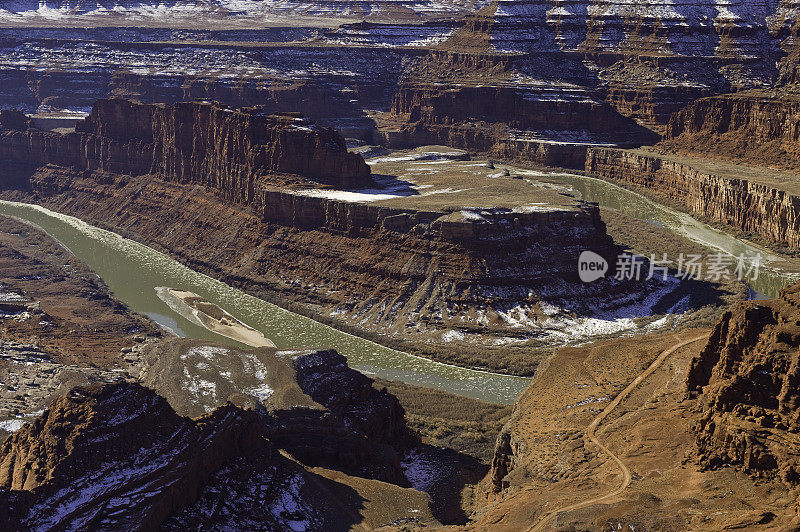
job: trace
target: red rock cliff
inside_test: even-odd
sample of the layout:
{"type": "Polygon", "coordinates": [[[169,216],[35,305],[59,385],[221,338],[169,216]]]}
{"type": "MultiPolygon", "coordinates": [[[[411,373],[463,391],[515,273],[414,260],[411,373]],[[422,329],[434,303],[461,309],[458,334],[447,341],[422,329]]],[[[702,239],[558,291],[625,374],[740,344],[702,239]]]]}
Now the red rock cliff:
{"type": "Polygon", "coordinates": [[[692,162],[651,152],[600,148],[590,148],[586,162],[586,171],[598,177],[628,186],[642,188],[682,204],[694,213],[716,222],[720,222],[746,232],[753,232],[775,243],[795,247],[800,245],[800,198],[794,193],[747,177],[752,169],[734,166],[723,175],[702,165],[695,167],[692,162]]]}
{"type": "Polygon", "coordinates": [[[687,380],[687,387],[691,393],[701,392],[703,396],[704,414],[695,428],[700,462],[709,468],[731,463],[757,476],[778,477],[792,487],[800,486],[800,409],[800,358],[797,353],[800,346],[800,286],[796,285],[782,292],[778,300],[743,303],[726,313],[716,327],[703,352],[692,361],[687,380]]]}
{"type": "Polygon", "coordinates": [[[294,174],[338,187],[346,188],[369,182],[369,168],[360,156],[347,152],[343,138],[330,128],[318,128],[302,119],[288,116],[268,115],[254,109],[231,110],[216,104],[194,102],[171,105],[145,105],[118,99],[97,101],[90,116],[78,125],[75,132],[64,135],[32,129],[0,129],[0,159],[38,166],[49,163],[86,169],[133,175],[153,174],[169,180],[207,185],[219,190],[232,199],[248,201],[256,182],[268,182],[273,173],[294,174]]]}
{"type": "Polygon", "coordinates": [[[794,169],[800,168],[800,93],[785,91],[781,93],[751,92],[718,96],[698,100],[672,116],[665,133],[664,146],[682,152],[701,152],[710,156],[744,160],[766,165],[794,169]]]}
{"type": "Polygon", "coordinates": [[[42,416],[7,439],[0,449],[0,490],[1,496],[15,495],[27,499],[27,504],[14,505],[0,525],[5,529],[80,528],[88,521],[106,529],[153,529],[172,512],[190,504],[209,475],[229,460],[239,457],[269,452],[268,443],[263,439],[257,414],[228,405],[194,421],[178,416],[163,399],[141,385],[119,383],[78,388],[57,399],[42,416]]]}

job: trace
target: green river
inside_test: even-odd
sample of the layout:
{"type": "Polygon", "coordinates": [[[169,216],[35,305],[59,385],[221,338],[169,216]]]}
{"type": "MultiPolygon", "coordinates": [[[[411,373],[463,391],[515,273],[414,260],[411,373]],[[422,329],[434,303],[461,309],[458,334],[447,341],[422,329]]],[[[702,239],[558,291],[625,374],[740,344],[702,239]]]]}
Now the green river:
{"type": "Polygon", "coordinates": [[[0,200],[0,214],[10,215],[39,227],[62,244],[87,265],[104,281],[116,297],[134,310],[147,315],[162,326],[179,335],[237,345],[235,341],[216,334],[188,320],[172,309],[157,296],[156,288],[166,286],[194,292],[221,307],[246,324],[260,331],[280,349],[333,348],[347,357],[350,365],[363,372],[381,377],[439,389],[491,402],[510,404],[529,383],[529,379],[460,368],[393,350],[361,338],[347,334],[254,297],[203,274],[193,271],[166,255],[134,241],[88,224],[76,218],[57,213],[38,206],[0,200]]]}
{"type": "MultiPolygon", "coordinates": [[[[0,200],[0,213],[16,217],[39,227],[61,243],[102,278],[115,296],[134,310],[147,315],[162,326],[178,335],[211,340],[236,345],[235,341],[211,332],[180,315],[158,297],[156,288],[166,286],[192,291],[218,305],[243,322],[261,332],[281,349],[333,348],[347,357],[351,366],[368,374],[439,389],[491,402],[510,404],[529,383],[529,379],[461,368],[439,363],[384,347],[364,339],[347,334],[254,297],[186,267],[171,258],[144,245],[90,225],[76,218],[57,213],[38,206],[0,200]]],[[[773,268],[780,258],[699,222],[690,216],[659,205],[638,194],[596,179],[567,174],[547,174],[515,168],[519,174],[544,177],[571,185],[583,198],[665,227],[715,250],[723,251],[737,256],[741,253],[762,253],[766,267],[761,268],[759,278],[751,280],[751,288],[757,293],[772,295],[798,277],[773,268]]]]}
{"type": "MultiPolygon", "coordinates": [[[[699,221],[688,214],[676,211],[655,202],[637,193],[599,179],[571,174],[551,173],[520,169],[514,169],[516,173],[534,178],[541,177],[568,185],[577,192],[576,196],[587,201],[596,202],[603,207],[616,210],[628,216],[642,220],[667,229],[699,244],[709,250],[709,254],[721,253],[737,257],[741,256],[752,257],[757,255],[761,257],[760,267],[755,269],[752,276],[746,280],[751,289],[753,298],[776,297],[781,289],[800,280],[800,264],[795,261],[790,261],[751,243],[742,240],[699,221]],[[792,272],[786,271],[787,266],[792,268],[792,272]]],[[[676,257],[667,257],[674,261],[676,257]]]]}

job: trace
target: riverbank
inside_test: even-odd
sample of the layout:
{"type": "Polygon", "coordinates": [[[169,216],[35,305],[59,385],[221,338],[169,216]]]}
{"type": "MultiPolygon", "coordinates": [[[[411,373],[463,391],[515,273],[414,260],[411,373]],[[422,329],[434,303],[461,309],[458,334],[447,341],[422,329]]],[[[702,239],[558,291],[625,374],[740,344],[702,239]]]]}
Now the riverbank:
{"type": "MultiPolygon", "coordinates": [[[[176,313],[157,296],[156,287],[167,285],[184,287],[234,314],[247,320],[251,326],[260,331],[268,331],[271,339],[282,349],[334,348],[348,358],[349,364],[367,374],[391,380],[402,380],[416,385],[431,387],[495,403],[510,404],[528,383],[529,379],[461,368],[394,350],[335,329],[284,309],[241,291],[212,277],[188,268],[164,254],[112,232],[94,227],[78,219],[53,212],[38,206],[0,201],[0,212],[26,219],[44,229],[84,261],[104,280],[116,297],[124,301],[134,310],[146,315],[163,327],[181,336],[225,342],[225,337],[219,336],[176,313]]],[[[241,347],[239,343],[228,340],[233,345],[241,347]]]]}
{"type": "MultiPolygon", "coordinates": [[[[186,265],[270,301],[343,330],[407,352],[462,366],[530,376],[541,358],[534,353],[561,344],[647,327],[652,312],[639,306],[654,293],[652,306],[672,291],[671,284],[602,282],[583,286],[576,278],[577,257],[583,249],[596,249],[609,255],[613,244],[605,233],[594,208],[567,208],[532,205],[527,213],[494,209],[436,213],[437,223],[414,222],[416,228],[395,230],[389,224],[402,223],[406,215],[388,217],[380,227],[292,227],[263,220],[248,207],[223,201],[210,190],[147,178],[79,177],[51,168],[33,177],[36,194],[5,192],[3,197],[40,203],[116,231],[170,253],[186,265]],[[461,230],[481,232],[477,239],[457,236],[461,230]],[[171,219],[170,231],[163,231],[161,219],[171,219]],[[453,234],[453,239],[436,237],[442,230],[453,234]],[[643,318],[645,323],[633,323],[633,317],[643,318]],[[424,227],[436,226],[430,235],[424,227]]],[[[345,202],[305,196],[303,200],[322,199],[345,220],[361,224],[368,213],[397,207],[381,206],[379,202],[345,202]]],[[[498,187],[513,184],[529,200],[558,194],[549,186],[535,188],[511,177],[485,177],[485,183],[498,187]]],[[[445,169],[449,160],[407,161],[408,170],[445,169]]],[[[482,184],[463,171],[456,186],[468,186],[474,199],[482,184]]],[[[409,188],[419,196],[430,193],[424,182],[409,188]]],[[[470,168],[492,174],[488,165],[472,162],[470,168]]],[[[464,194],[449,196],[445,201],[458,205],[464,194]]],[[[410,181],[404,174],[397,181],[410,181]]],[[[294,194],[283,193],[292,202],[294,194]]]]}
{"type": "MultiPolygon", "coordinates": [[[[658,320],[684,298],[675,287],[656,287],[643,283],[596,286],[565,286],[559,278],[548,284],[540,271],[539,285],[527,288],[524,294],[477,286],[459,293],[435,278],[428,284],[428,262],[436,262],[440,271],[451,271],[459,260],[458,249],[429,250],[423,265],[416,259],[418,242],[401,236],[399,257],[387,251],[398,246],[389,242],[362,229],[343,232],[278,226],[263,221],[243,206],[222,201],[210,191],[149,179],[100,180],[100,176],[80,178],[58,172],[34,179],[39,195],[5,191],[5,197],[42,202],[162,250],[188,266],[263,299],[336,328],[398,350],[460,366],[521,375],[532,375],[543,356],[558,345],[647,331],[648,322],[658,320]],[[399,321],[390,309],[413,302],[425,311],[399,321]],[[346,252],[356,241],[370,246],[373,253],[367,266],[360,261],[364,253],[349,257],[346,252]],[[557,306],[568,307],[576,300],[582,305],[571,314],[536,302],[543,295],[557,306]],[[398,292],[418,292],[427,286],[421,300],[398,300],[398,292]],[[647,309],[626,307],[647,299],[647,292],[660,292],[647,309]],[[172,219],[169,232],[160,231],[160,216],[172,219]],[[197,205],[186,212],[174,209],[175,205],[197,205]],[[54,179],[55,191],[39,179],[54,179]],[[592,314],[582,314],[581,308],[595,308],[592,314]],[[399,277],[405,285],[388,281],[399,277]],[[222,227],[217,220],[226,219],[229,223],[222,227]]],[[[417,208],[439,208],[464,198],[478,201],[474,171],[488,175],[476,184],[493,186],[493,198],[513,185],[516,205],[529,204],[536,198],[561,196],[561,204],[577,204],[565,187],[553,186],[550,176],[531,183],[504,174],[502,164],[493,169],[488,161],[458,161],[434,146],[378,157],[370,163],[386,181],[392,172],[394,187],[359,193],[359,202],[338,206],[351,217],[383,208],[399,209],[405,192],[417,208]],[[452,195],[452,187],[474,187],[468,192],[452,195]]],[[[484,265],[462,265],[470,278],[481,279],[483,267],[497,275],[514,266],[507,261],[496,266],[486,256],[484,265]]],[[[326,197],[347,192],[319,190],[303,193],[304,198],[343,203],[326,197]]],[[[711,295],[709,300],[690,300],[690,308],[696,310],[719,298],[711,295]]],[[[519,256],[532,271],[543,257],[519,256]]],[[[564,263],[564,274],[575,275],[575,263],[564,263]]],[[[549,205],[536,205],[530,209],[547,210],[549,205]]],[[[681,327],[692,321],[682,315],[681,327]]],[[[514,278],[523,282],[519,272],[513,272],[514,278]]],[[[667,317],[667,327],[676,325],[667,317]]]]}
{"type": "Polygon", "coordinates": [[[794,255],[800,240],[800,197],[797,192],[797,175],[789,172],[691,156],[669,154],[648,150],[621,150],[592,147],[587,154],[586,170],[589,174],[612,182],[646,190],[654,194],[663,202],[678,203],[694,214],[726,226],[750,236],[754,235],[784,254],[794,255]]]}
{"type": "Polygon", "coordinates": [[[675,326],[696,308],[687,305],[685,282],[673,277],[635,279],[605,277],[590,283],[581,282],[577,268],[579,257],[589,250],[615,266],[620,250],[607,233],[597,205],[581,201],[551,183],[517,179],[486,161],[470,161],[468,154],[439,146],[427,146],[368,157],[346,150],[344,139],[331,130],[311,130],[292,118],[198,103],[154,107],[120,100],[99,100],[72,137],[25,127],[23,116],[7,112],[1,143],[5,157],[29,170],[6,179],[6,198],[37,203],[117,231],[128,231],[135,239],[165,251],[192,268],[347,331],[445,363],[519,375],[533,375],[539,362],[554,348],[622,335],[641,334],[675,326]],[[176,144],[172,130],[183,127],[220,130],[196,146],[176,144]],[[220,138],[229,134],[245,143],[229,154],[220,138]],[[262,140],[286,134],[287,143],[274,152],[262,140]],[[181,158],[193,161],[193,171],[175,164],[181,158]],[[267,157],[256,164],[247,154],[263,152],[267,157]],[[259,138],[247,136],[252,126],[259,131],[259,138]]]}

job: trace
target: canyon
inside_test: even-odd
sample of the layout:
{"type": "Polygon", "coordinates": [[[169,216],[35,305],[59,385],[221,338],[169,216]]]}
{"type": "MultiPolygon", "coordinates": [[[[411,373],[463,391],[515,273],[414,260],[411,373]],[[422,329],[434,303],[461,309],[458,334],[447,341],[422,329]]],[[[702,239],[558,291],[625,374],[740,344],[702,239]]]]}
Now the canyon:
{"type": "Polygon", "coordinates": [[[113,290],[62,243],[23,221],[0,217],[0,522],[8,529],[40,528],[383,530],[796,530],[800,497],[797,380],[798,318],[797,249],[800,244],[800,109],[798,105],[800,6],[796,0],[562,1],[553,0],[312,2],[53,2],[0,5],[0,203],[22,209],[20,202],[93,232],[147,246],[247,297],[275,303],[299,322],[336,328],[339,353],[316,338],[256,317],[262,306],[227,307],[213,291],[147,281],[139,290],[173,289],[260,336],[251,348],[191,323],[168,303],[137,315],[118,284],[113,290]],[[737,248],[762,251],[774,276],[767,300],[751,278],[714,282],[689,280],[674,268],[640,282],[620,275],[626,258],[642,254],[645,273],[660,254],[710,253],[723,247],[665,225],[660,217],[585,200],[597,182],[669,217],[693,217],[687,231],[722,232],[737,248]],[[424,388],[406,380],[436,363],[467,380],[530,378],[512,408],[450,393],[437,374],[423,375],[424,388]],[[377,363],[347,358],[350,339],[377,358],[395,353],[405,361],[387,382],[377,363]],[[578,264],[586,251],[607,268],[597,281],[582,282],[578,264]]]}
{"type": "Polygon", "coordinates": [[[601,178],[650,192],[709,220],[732,227],[746,234],[754,235],[780,247],[793,248],[798,245],[797,193],[793,174],[765,168],[739,165],[734,162],[707,160],[652,151],[627,151],[599,148],[591,148],[586,161],[586,171],[601,178]]]}
{"type": "Polygon", "coordinates": [[[800,121],[797,94],[790,86],[777,93],[770,91],[749,91],[698,100],[676,114],[668,124],[662,145],[667,149],[681,153],[702,153],[705,157],[720,158],[782,169],[798,170],[798,145],[800,121]]]}
{"type": "Polygon", "coordinates": [[[58,525],[142,529],[158,526],[184,529],[214,509],[218,526],[246,527],[255,522],[279,528],[305,522],[314,527],[346,529],[356,523],[373,527],[399,519],[435,524],[430,496],[411,488],[405,472],[429,460],[467,479],[473,474],[455,457],[427,448],[405,424],[404,410],[396,398],[350,367],[335,351],[280,352],[272,348],[244,349],[206,342],[169,337],[144,316],[134,314],[112,296],[75,257],[35,228],[5,217],[1,218],[3,266],[2,359],[3,444],[0,448],[0,519],[6,529],[30,529],[58,525]],[[273,498],[268,505],[261,494],[269,492],[273,498]],[[219,501],[221,489],[229,503],[219,501]]]}
{"type": "MultiPolygon", "coordinates": [[[[457,194],[440,181],[410,183],[381,172],[392,171],[392,162],[374,158],[375,179],[392,186],[382,195],[379,187],[356,193],[331,188],[369,183],[369,168],[357,154],[346,152],[342,139],[324,128],[316,131],[290,117],[263,117],[253,110],[229,111],[214,104],[142,105],[120,100],[101,100],[73,134],[18,128],[20,116],[6,112],[0,150],[10,163],[26,168],[15,182],[6,177],[6,198],[34,200],[62,212],[109,224],[168,252],[194,268],[209,273],[297,311],[387,344],[439,359],[525,374],[533,370],[538,360],[522,356],[574,322],[613,332],[640,327],[626,319],[648,292],[650,304],[666,311],[680,303],[686,286],[656,279],[639,284],[608,279],[589,285],[579,282],[575,266],[579,253],[591,249],[614,265],[618,249],[606,233],[597,207],[561,195],[549,185],[532,185],[519,179],[495,177],[487,166],[484,180],[475,182],[475,165],[464,161],[461,172],[448,174],[445,184],[463,183],[457,194]],[[193,127],[208,128],[209,136],[184,146],[180,132],[193,127]],[[162,215],[172,218],[171,231],[160,231],[162,215]],[[533,331],[521,331],[520,320],[533,324],[533,331]],[[338,181],[325,177],[338,172],[338,181]]],[[[447,162],[448,151],[408,154],[447,162]]]]}

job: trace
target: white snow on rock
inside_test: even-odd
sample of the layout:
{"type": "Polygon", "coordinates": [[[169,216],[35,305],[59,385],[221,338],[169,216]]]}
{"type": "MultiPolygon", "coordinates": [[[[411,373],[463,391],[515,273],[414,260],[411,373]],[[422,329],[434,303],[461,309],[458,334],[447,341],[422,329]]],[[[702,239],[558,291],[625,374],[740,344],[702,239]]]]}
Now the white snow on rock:
{"type": "Polygon", "coordinates": [[[22,428],[22,427],[29,422],[23,419],[11,419],[9,420],[0,421],[0,429],[9,432],[14,432],[22,428]]]}

